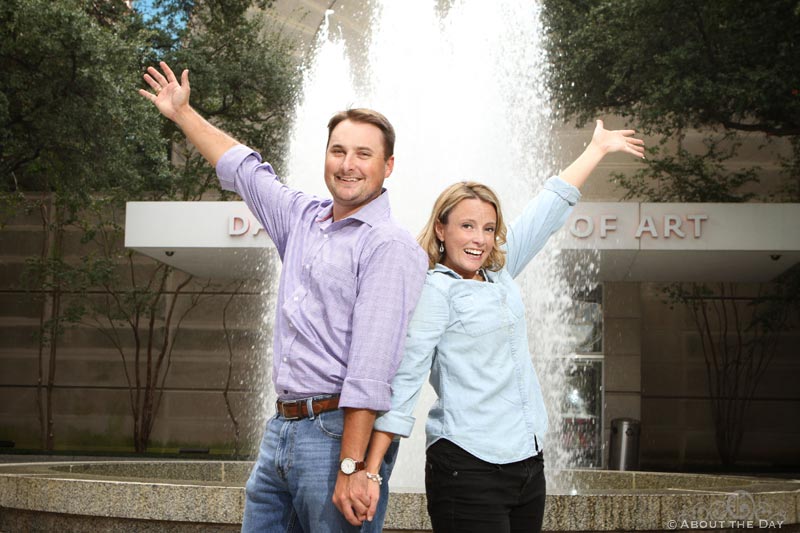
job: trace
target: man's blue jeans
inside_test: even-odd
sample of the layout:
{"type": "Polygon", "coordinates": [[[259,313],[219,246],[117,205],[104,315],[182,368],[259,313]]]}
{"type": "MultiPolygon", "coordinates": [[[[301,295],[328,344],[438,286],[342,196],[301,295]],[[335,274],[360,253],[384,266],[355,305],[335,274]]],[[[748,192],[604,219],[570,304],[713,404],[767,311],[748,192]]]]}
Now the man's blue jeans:
{"type": "Polygon", "coordinates": [[[382,530],[388,499],[388,481],[397,453],[398,443],[394,442],[387,452],[380,473],[384,480],[376,514],[372,522],[365,522],[361,528],[349,524],[331,501],[339,469],[339,459],[343,426],[343,410],[335,410],[319,414],[312,418],[289,421],[277,414],[269,420],[260,447],[258,459],[246,484],[246,501],[242,528],[242,532],[277,533],[378,532],[382,530]]]}

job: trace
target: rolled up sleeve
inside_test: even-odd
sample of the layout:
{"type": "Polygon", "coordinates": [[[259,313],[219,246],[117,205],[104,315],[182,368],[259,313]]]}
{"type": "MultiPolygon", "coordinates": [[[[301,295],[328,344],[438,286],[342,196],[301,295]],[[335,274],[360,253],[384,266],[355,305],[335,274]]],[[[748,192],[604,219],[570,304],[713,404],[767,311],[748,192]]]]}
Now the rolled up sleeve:
{"type": "Polygon", "coordinates": [[[571,206],[575,206],[581,197],[580,190],[557,176],[553,176],[546,181],[543,187],[543,189],[554,193],[571,206]]]}
{"type": "Polygon", "coordinates": [[[405,345],[407,327],[422,290],[427,263],[424,252],[415,244],[392,240],[378,246],[370,255],[359,276],[358,293],[353,315],[352,338],[346,373],[338,406],[383,411],[389,410],[391,403],[391,381],[400,363],[405,345]]]}

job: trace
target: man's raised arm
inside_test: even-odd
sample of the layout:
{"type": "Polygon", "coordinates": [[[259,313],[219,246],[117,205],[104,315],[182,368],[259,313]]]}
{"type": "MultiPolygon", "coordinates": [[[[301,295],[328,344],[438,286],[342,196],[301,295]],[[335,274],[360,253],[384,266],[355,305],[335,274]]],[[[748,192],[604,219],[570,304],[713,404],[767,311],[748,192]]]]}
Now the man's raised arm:
{"type": "Polygon", "coordinates": [[[183,70],[179,84],[175,74],[163,60],[160,64],[163,74],[153,67],[149,67],[143,77],[147,84],[153,89],[154,93],[142,89],[138,91],[142,96],[153,102],[160,112],[179,126],[188,139],[211,165],[215,167],[222,155],[228,150],[239,143],[229,135],[209,123],[193,109],[189,106],[190,87],[188,75],[188,70],[183,70]]]}

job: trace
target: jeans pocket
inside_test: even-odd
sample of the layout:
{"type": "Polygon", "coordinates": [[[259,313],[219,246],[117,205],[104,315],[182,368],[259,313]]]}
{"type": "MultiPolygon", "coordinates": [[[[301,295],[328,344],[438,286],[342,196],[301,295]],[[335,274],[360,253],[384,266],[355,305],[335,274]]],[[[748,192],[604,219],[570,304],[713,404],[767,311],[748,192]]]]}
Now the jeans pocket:
{"type": "Polygon", "coordinates": [[[315,422],[318,428],[326,435],[335,439],[341,440],[343,432],[343,426],[344,422],[343,411],[340,409],[336,410],[324,412],[317,415],[315,422]]]}
{"type": "Polygon", "coordinates": [[[459,474],[468,475],[473,474],[486,475],[490,475],[500,471],[501,467],[497,465],[484,461],[476,457],[457,445],[446,439],[441,439],[428,448],[427,463],[439,473],[445,473],[456,478],[459,474]]]}
{"type": "Polygon", "coordinates": [[[447,492],[447,485],[453,482],[452,476],[449,470],[436,463],[432,463],[430,460],[426,460],[425,467],[425,483],[426,493],[428,497],[428,504],[433,503],[433,498],[447,492]]]}
{"type": "Polygon", "coordinates": [[[465,465],[455,469],[451,472],[453,476],[464,475],[484,475],[488,476],[493,475],[501,471],[501,466],[490,464],[471,464],[469,465],[465,465]]]}

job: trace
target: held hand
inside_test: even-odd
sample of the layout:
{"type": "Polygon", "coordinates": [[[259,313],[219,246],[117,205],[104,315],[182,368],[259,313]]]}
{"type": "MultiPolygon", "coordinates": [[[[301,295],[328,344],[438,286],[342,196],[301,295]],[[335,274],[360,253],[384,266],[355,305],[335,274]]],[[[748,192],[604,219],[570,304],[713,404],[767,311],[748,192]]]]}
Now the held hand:
{"type": "Polygon", "coordinates": [[[163,61],[159,63],[164,75],[153,67],[149,67],[143,77],[146,83],[153,89],[155,94],[143,89],[138,91],[142,96],[153,102],[161,113],[168,118],[175,121],[178,113],[189,105],[190,88],[188,74],[188,70],[183,70],[180,83],[168,65],[163,61]]]}
{"type": "Polygon", "coordinates": [[[380,499],[380,484],[374,481],[368,480],[368,492],[370,499],[370,504],[369,508],[367,512],[367,520],[372,521],[376,512],[378,503],[380,499]]]}
{"type": "Polygon", "coordinates": [[[337,479],[333,497],[333,502],[349,523],[355,526],[359,526],[367,519],[370,506],[369,482],[363,470],[349,476],[339,473],[337,479]]]}
{"type": "Polygon", "coordinates": [[[601,150],[603,154],[615,152],[626,152],[640,158],[644,158],[644,141],[634,137],[635,130],[605,130],[602,120],[597,120],[591,143],[601,150]]]}

